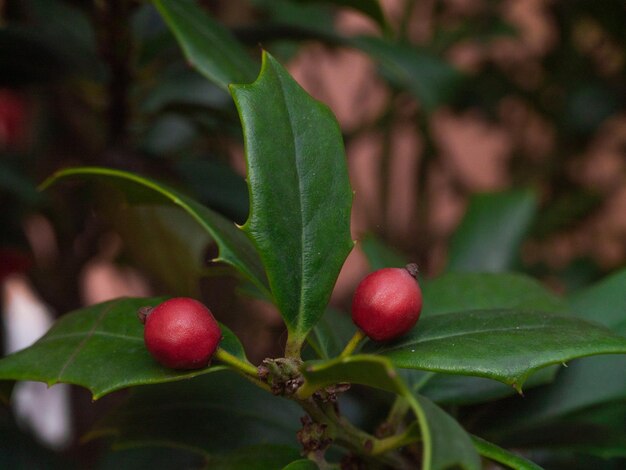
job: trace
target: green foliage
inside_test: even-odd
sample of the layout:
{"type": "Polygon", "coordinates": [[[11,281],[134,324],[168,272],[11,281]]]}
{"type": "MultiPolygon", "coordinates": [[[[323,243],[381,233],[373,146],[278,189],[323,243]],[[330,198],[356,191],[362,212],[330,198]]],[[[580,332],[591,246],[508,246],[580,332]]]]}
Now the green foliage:
{"type": "Polygon", "coordinates": [[[237,228],[234,224],[210,209],[192,199],[161,183],[123,171],[103,168],[86,167],[84,168],[73,168],[59,171],[42,183],[42,188],[46,188],[62,179],[71,178],[93,179],[110,184],[115,188],[121,190],[130,204],[156,204],[177,206],[190,216],[209,234],[219,247],[219,257],[214,261],[222,261],[234,267],[245,277],[249,280],[263,293],[266,289],[266,281],[264,272],[256,252],[246,237],[237,228]]]}
{"type": "MultiPolygon", "coordinates": [[[[0,380],[27,380],[44,382],[51,386],[60,382],[76,384],[88,388],[96,399],[115,390],[133,386],[179,380],[222,369],[224,367],[216,366],[198,370],[178,371],[168,369],[158,364],[150,355],[145,347],[143,337],[143,326],[137,317],[139,307],[159,305],[163,298],[147,298],[133,299],[127,298],[102,303],[66,314],[51,328],[47,334],[30,347],[5,357],[0,363],[0,380]]],[[[236,336],[222,324],[223,337],[221,347],[241,359],[245,359],[243,348],[236,336]]]]}
{"type": "Polygon", "coordinates": [[[272,56],[265,52],[260,77],[251,85],[231,85],[231,90],[243,124],[250,195],[250,215],[243,229],[255,243],[265,266],[273,296],[289,329],[290,339],[298,349],[309,331],[323,314],[340,269],[353,245],[350,235],[350,214],[352,199],[341,135],[337,122],[328,108],[310,97],[272,56]]]}
{"type": "Polygon", "coordinates": [[[531,224],[537,209],[536,195],[531,191],[511,191],[506,193],[480,194],[473,196],[464,218],[455,234],[451,244],[447,270],[451,271],[498,272],[512,269],[521,243],[531,224]]]}
{"type": "MultiPolygon", "coordinates": [[[[241,460],[245,460],[245,455],[260,454],[251,447],[266,444],[295,447],[297,443],[295,437],[300,411],[296,405],[285,400],[273,397],[231,371],[220,370],[212,374],[205,375],[189,380],[134,389],[128,400],[102,421],[88,434],[87,439],[111,435],[115,438],[116,447],[133,447],[146,442],[191,449],[206,455],[209,460],[242,451],[241,460]],[[156,408],[160,413],[153,413],[156,408]]],[[[287,451],[286,464],[295,456],[287,451]]]]}
{"type": "Polygon", "coordinates": [[[257,68],[242,47],[222,25],[209,17],[204,10],[200,9],[194,0],[155,0],[154,3],[178,40],[190,64],[207,78],[226,90],[230,83],[248,82],[253,79],[257,68]]]}
{"type": "MultiPolygon", "coordinates": [[[[242,291],[276,305],[288,334],[284,356],[253,365],[236,335],[224,325],[220,350],[209,367],[191,371],[167,370],[154,361],[145,348],[137,308],[158,303],[161,298],[122,298],[64,313],[47,334],[30,347],[0,359],[0,400],[8,402],[16,380],[75,384],[90,390],[94,399],[130,387],[127,399],[95,425],[85,439],[110,438],[119,452],[106,455],[96,468],[141,468],[172,465],[235,470],[338,468],[340,459],[370,468],[480,469],[484,459],[515,469],[537,469],[527,455],[550,468],[621,468],[626,454],[626,330],[625,269],[561,299],[528,272],[568,287],[567,271],[521,263],[520,246],[532,236],[545,240],[601,208],[610,189],[584,190],[567,158],[579,155],[621,107],[623,68],[606,68],[624,61],[623,6],[620,1],[555,3],[548,9],[561,46],[532,57],[538,81],[526,83],[497,58],[498,38],[516,39],[525,34],[503,20],[492,2],[478,13],[450,15],[449,6],[436,3],[418,40],[409,33],[420,2],[406,1],[397,22],[388,21],[378,0],[257,0],[237,3],[237,25],[229,30],[221,20],[226,7],[190,0],[155,0],[151,3],[30,0],[7,3],[0,39],[0,84],[21,89],[36,83],[35,114],[50,127],[30,131],[37,146],[5,150],[5,128],[0,121],[0,199],[7,233],[20,232],[24,217],[36,209],[50,218],[59,236],[58,266],[45,265],[30,273],[35,287],[54,300],[97,254],[99,238],[113,228],[124,240],[124,253],[171,294],[201,297],[208,245],[215,243],[220,260],[242,275],[242,291]],[[396,123],[410,124],[421,139],[415,238],[391,247],[392,232],[378,226],[359,242],[372,270],[418,260],[425,305],[419,322],[406,336],[387,343],[362,342],[347,313],[327,305],[343,264],[354,245],[349,227],[353,197],[343,143],[372,131],[382,139],[381,206],[388,206],[388,175],[396,123]],[[437,111],[455,112],[469,110],[509,131],[504,100],[526,110],[529,128],[536,117],[552,132],[548,155],[531,155],[524,143],[513,142],[511,173],[516,189],[475,195],[460,180],[449,183],[455,193],[470,200],[466,212],[451,240],[444,273],[431,279],[431,249],[440,247],[431,226],[428,177],[442,170],[453,181],[431,129],[437,111]],[[377,65],[390,97],[380,115],[343,134],[329,107],[309,96],[277,59],[295,55],[302,40],[361,51],[377,65]],[[334,12],[346,8],[376,23],[380,35],[346,37],[334,27],[334,12]],[[92,185],[57,185],[70,193],[57,207],[51,191],[36,193],[34,182],[44,173],[70,161],[81,165],[54,173],[41,188],[78,180],[92,185]],[[449,58],[468,45],[485,45],[470,74],[462,73],[449,58]],[[244,180],[225,159],[242,140],[248,170],[244,180]],[[173,187],[132,172],[103,166],[141,169],[141,173],[168,175],[173,187]],[[591,37],[604,45],[602,65],[585,45],[591,37]],[[260,70],[249,45],[264,48],[260,70]],[[59,128],[71,144],[48,140],[59,128]],[[90,215],[94,205],[104,217],[94,224],[90,215]],[[397,106],[408,96],[419,105],[397,106]]],[[[67,467],[19,431],[0,408],[0,466],[67,467]]],[[[603,270],[586,259],[586,281],[603,270]]],[[[57,302],[61,313],[76,301],[57,302]]]]}
{"type": "MultiPolygon", "coordinates": [[[[345,381],[365,385],[395,393],[406,400],[418,421],[419,433],[416,426],[408,428],[401,437],[401,444],[405,445],[418,440],[423,440],[423,451],[422,464],[424,469],[444,469],[456,466],[468,470],[480,468],[479,459],[469,437],[456,421],[427,399],[410,391],[404,382],[398,375],[391,362],[379,356],[358,355],[325,362],[306,364],[302,371],[305,381],[300,391],[304,396],[326,386],[345,381]]],[[[384,446],[384,439],[378,445],[384,446]]],[[[373,453],[377,450],[374,444],[373,453]]]]}
{"type": "Polygon", "coordinates": [[[626,340],[607,329],[571,316],[560,316],[548,313],[497,309],[493,310],[475,310],[431,316],[420,320],[417,327],[404,337],[394,342],[382,345],[372,345],[370,350],[389,357],[397,367],[429,370],[439,372],[473,375],[491,378],[513,386],[519,390],[530,373],[548,365],[561,363],[580,357],[597,354],[626,353],[626,340]]]}

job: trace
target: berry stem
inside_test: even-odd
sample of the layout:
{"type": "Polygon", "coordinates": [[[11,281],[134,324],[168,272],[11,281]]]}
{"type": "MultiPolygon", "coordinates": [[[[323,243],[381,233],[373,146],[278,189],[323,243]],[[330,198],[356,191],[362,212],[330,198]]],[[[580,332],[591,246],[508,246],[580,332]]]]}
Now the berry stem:
{"type": "Polygon", "coordinates": [[[407,437],[407,433],[402,433],[385,438],[374,441],[374,443],[371,454],[374,456],[384,455],[391,451],[395,450],[406,445],[410,442],[416,442],[415,438],[407,437]]]}
{"type": "Polygon", "coordinates": [[[408,401],[402,396],[397,396],[390,410],[386,421],[385,422],[388,426],[390,430],[394,433],[400,428],[403,421],[410,408],[408,401]]]}
{"type": "Polygon", "coordinates": [[[405,266],[405,268],[409,273],[411,276],[417,280],[419,272],[418,264],[414,263],[410,263],[405,266]]]}
{"type": "Polygon", "coordinates": [[[217,350],[214,357],[223,363],[247,375],[257,378],[257,368],[248,362],[240,359],[220,347],[217,350]]]}
{"type": "Polygon", "coordinates": [[[343,358],[348,356],[352,354],[357,347],[365,337],[365,333],[362,330],[358,329],[350,340],[347,344],[342,352],[341,352],[339,357],[343,358]]]}

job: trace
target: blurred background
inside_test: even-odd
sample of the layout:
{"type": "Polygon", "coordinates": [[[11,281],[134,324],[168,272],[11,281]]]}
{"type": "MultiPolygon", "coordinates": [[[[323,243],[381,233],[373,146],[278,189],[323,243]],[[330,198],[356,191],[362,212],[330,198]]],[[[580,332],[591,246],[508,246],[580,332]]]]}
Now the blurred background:
{"type": "MultiPolygon", "coordinates": [[[[348,312],[352,292],[379,253],[417,262],[427,279],[446,271],[518,271],[531,274],[560,294],[574,291],[625,265],[626,255],[626,6],[622,0],[371,0],[206,0],[198,2],[211,16],[229,28],[258,63],[263,47],[280,60],[308,92],[329,106],[337,117],[344,135],[352,185],[354,189],[353,238],[359,242],[342,271],[331,303],[348,312]],[[474,239],[473,257],[456,255],[459,237],[474,239]],[[497,244],[509,247],[501,257],[497,244]]],[[[64,184],[41,193],[36,187],[57,169],[79,165],[99,165],[138,172],[178,187],[239,224],[246,220],[248,205],[241,128],[231,97],[187,66],[175,40],[148,1],[0,0],[0,281],[2,285],[2,348],[7,353],[26,346],[45,332],[55,317],[81,306],[125,295],[190,295],[203,299],[241,338],[254,361],[279,353],[284,338],[281,320],[270,306],[238,294],[238,280],[223,266],[210,263],[216,249],[192,223],[174,209],[127,206],[109,188],[64,184]]],[[[103,411],[123,398],[123,391],[92,404],[88,392],[71,388],[27,385],[23,396],[56,396],[49,405],[32,412],[32,398],[0,411],[0,434],[15,436],[17,427],[48,447],[91,461],[99,444],[78,445],[77,439],[103,411]]],[[[0,457],[11,463],[10,440],[4,439],[0,457]]],[[[25,455],[36,456],[25,443],[25,455]]]]}

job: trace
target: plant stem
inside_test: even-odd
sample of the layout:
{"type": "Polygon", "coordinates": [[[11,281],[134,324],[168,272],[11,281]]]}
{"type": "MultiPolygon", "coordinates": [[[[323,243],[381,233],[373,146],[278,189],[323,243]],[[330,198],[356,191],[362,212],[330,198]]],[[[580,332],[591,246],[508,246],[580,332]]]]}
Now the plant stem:
{"type": "Polygon", "coordinates": [[[360,343],[366,336],[362,330],[358,329],[350,340],[347,344],[342,352],[341,352],[339,357],[343,358],[351,355],[360,343]]]}
{"type": "MultiPolygon", "coordinates": [[[[380,455],[385,454],[401,447],[407,445],[407,437],[405,433],[397,434],[384,439],[382,439],[375,441],[372,451],[372,455],[380,455]]],[[[410,441],[415,442],[415,438],[410,441]]]]}
{"type": "Polygon", "coordinates": [[[256,378],[258,373],[257,368],[250,363],[242,360],[221,348],[216,349],[215,358],[227,365],[247,375],[252,376],[256,378]]]}
{"type": "Polygon", "coordinates": [[[399,428],[406,415],[410,408],[408,401],[402,396],[397,396],[389,412],[386,422],[391,430],[395,433],[399,428]]]}
{"type": "Polygon", "coordinates": [[[409,468],[406,461],[398,454],[390,452],[384,454],[374,455],[371,451],[381,444],[379,444],[380,440],[355,426],[345,418],[338,415],[335,408],[334,404],[330,403],[321,405],[326,415],[333,424],[336,434],[334,439],[338,443],[358,454],[362,457],[383,465],[389,466],[396,469],[402,469],[409,468]]]}
{"type": "Polygon", "coordinates": [[[302,341],[298,338],[294,338],[291,332],[289,332],[288,337],[286,344],[285,351],[285,357],[290,358],[300,359],[301,357],[302,341]]]}

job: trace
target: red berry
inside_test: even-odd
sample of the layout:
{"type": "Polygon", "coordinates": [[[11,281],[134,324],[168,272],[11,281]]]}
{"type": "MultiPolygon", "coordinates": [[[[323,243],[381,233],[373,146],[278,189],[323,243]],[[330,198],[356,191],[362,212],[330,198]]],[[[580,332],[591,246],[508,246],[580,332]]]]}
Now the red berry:
{"type": "Polygon", "coordinates": [[[162,303],[153,309],[146,315],[144,310],[145,321],[144,338],[147,349],[158,362],[167,367],[175,369],[194,369],[206,367],[217,348],[222,336],[219,325],[208,308],[201,303],[191,298],[173,298],[162,303]]]}
{"type": "Polygon", "coordinates": [[[394,339],[408,332],[416,323],[420,315],[422,307],[422,294],[416,278],[417,270],[416,265],[408,265],[407,268],[385,268],[374,272],[365,277],[357,287],[354,296],[352,306],[352,318],[354,322],[367,336],[376,341],[384,341],[394,339]]]}

